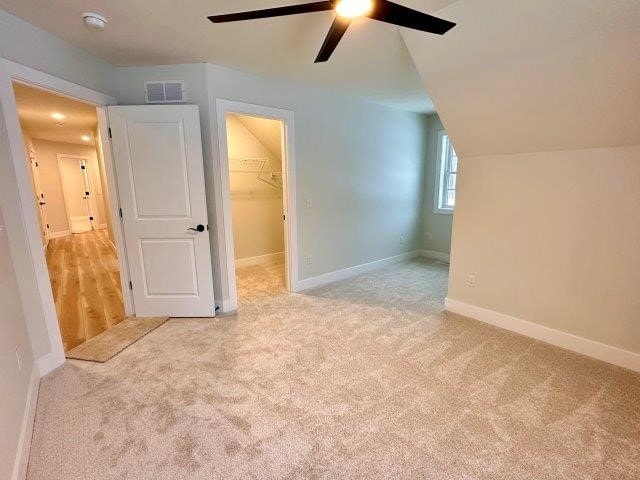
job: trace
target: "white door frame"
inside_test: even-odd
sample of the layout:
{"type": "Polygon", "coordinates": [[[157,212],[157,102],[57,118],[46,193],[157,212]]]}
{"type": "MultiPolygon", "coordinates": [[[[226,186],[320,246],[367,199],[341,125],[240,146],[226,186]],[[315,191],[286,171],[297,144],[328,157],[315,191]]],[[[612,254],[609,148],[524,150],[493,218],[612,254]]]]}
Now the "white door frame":
{"type": "Polygon", "coordinates": [[[133,314],[133,304],[128,286],[129,276],[124,247],[124,235],[118,214],[119,202],[115,172],[108,132],[108,123],[104,106],[117,104],[116,99],[110,96],[5,59],[0,57],[0,121],[4,120],[4,125],[0,125],[0,149],[6,148],[12,161],[5,166],[0,166],[0,202],[3,212],[21,299],[40,375],[44,375],[63,364],[65,358],[47,266],[39,232],[37,214],[33,200],[19,119],[12,85],[13,81],[39,88],[95,106],[97,110],[99,131],[102,141],[104,161],[109,192],[110,204],[116,242],[125,313],[129,315],[133,314]],[[4,126],[6,130],[7,145],[2,144],[4,126]]]}
{"type": "MultiPolygon", "coordinates": [[[[62,159],[71,159],[84,160],[85,170],[85,176],[84,180],[86,189],[89,193],[89,198],[84,198],[85,201],[86,199],[88,216],[93,218],[93,209],[91,204],[93,192],[93,186],[91,182],[89,174],[88,157],[80,155],[58,153],[57,155],[58,169],[62,186],[63,198],[66,213],[69,226],[69,230],[73,232],[68,195],[65,186],[65,179],[63,174],[62,163],[62,159]]],[[[91,229],[95,231],[95,217],[94,220],[90,220],[91,229]]]]}
{"type": "Polygon", "coordinates": [[[215,109],[217,113],[218,142],[219,146],[219,161],[218,170],[220,174],[221,208],[222,218],[217,217],[217,231],[224,233],[223,241],[218,242],[219,253],[220,265],[222,282],[228,287],[228,301],[223,303],[223,311],[227,312],[237,310],[237,297],[232,218],[226,120],[226,115],[230,113],[249,115],[283,121],[283,132],[281,146],[284,176],[283,183],[283,206],[285,218],[285,266],[288,292],[297,291],[298,275],[296,192],[294,132],[294,111],[222,99],[215,99],[215,109]]]}
{"type": "Polygon", "coordinates": [[[31,145],[27,145],[27,159],[31,173],[31,176],[33,180],[33,184],[36,190],[35,192],[36,210],[43,224],[42,226],[44,235],[44,244],[43,248],[47,249],[50,238],[50,234],[48,226],[48,220],[46,214],[46,201],[41,185],[39,174],[39,169],[36,154],[31,145]]]}

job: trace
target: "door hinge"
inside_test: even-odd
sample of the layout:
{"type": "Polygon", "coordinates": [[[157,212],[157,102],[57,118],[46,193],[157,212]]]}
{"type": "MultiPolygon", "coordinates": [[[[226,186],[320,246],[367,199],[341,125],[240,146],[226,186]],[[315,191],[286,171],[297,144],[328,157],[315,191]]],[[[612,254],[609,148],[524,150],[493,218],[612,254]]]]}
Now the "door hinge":
{"type": "Polygon", "coordinates": [[[35,163],[36,168],[37,167],[39,166],[37,160],[35,163]]]}
{"type": "Polygon", "coordinates": [[[46,228],[49,229],[50,227],[50,225],[48,224],[46,224],[46,228]]]}
{"type": "Polygon", "coordinates": [[[91,215],[89,218],[90,221],[93,221],[94,219],[93,215],[92,217],[91,215]]]}
{"type": "Polygon", "coordinates": [[[286,220],[286,214],[283,214],[283,220],[286,220]]]}
{"type": "Polygon", "coordinates": [[[110,139],[112,139],[112,132],[110,126],[108,129],[108,134],[110,139]]]}
{"type": "Polygon", "coordinates": [[[86,166],[85,168],[85,165],[81,165],[81,169],[84,170],[85,170],[86,166]]]}
{"type": "Polygon", "coordinates": [[[87,196],[91,195],[90,194],[90,192],[86,191],[85,194],[87,196]]]}
{"type": "Polygon", "coordinates": [[[131,291],[133,288],[132,283],[133,282],[129,281],[129,287],[131,291]]]}
{"type": "Polygon", "coordinates": [[[119,215],[122,220],[123,217],[123,213],[121,208],[119,208],[119,215]]]}

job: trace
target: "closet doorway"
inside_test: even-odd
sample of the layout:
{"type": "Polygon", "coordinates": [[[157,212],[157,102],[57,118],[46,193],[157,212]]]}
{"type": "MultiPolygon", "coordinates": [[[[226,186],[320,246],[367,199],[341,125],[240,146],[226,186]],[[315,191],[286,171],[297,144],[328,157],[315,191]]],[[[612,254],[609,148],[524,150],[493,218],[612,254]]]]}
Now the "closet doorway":
{"type": "Polygon", "coordinates": [[[294,290],[297,272],[295,218],[295,203],[293,196],[292,128],[293,124],[292,112],[258,106],[217,100],[220,137],[220,150],[225,241],[224,252],[227,262],[227,274],[229,301],[223,307],[224,311],[236,310],[239,303],[249,302],[253,299],[282,294],[294,290]]]}

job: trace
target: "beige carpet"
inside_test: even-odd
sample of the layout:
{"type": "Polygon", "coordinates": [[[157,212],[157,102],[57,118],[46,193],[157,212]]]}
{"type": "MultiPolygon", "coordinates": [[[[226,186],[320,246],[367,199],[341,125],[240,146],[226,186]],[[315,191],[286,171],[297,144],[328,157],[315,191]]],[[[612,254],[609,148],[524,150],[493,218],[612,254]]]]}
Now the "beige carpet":
{"type": "Polygon", "coordinates": [[[126,319],[102,333],[90,339],[67,352],[66,357],[72,359],[83,360],[97,362],[105,362],[131,345],[167,321],[169,317],[132,317],[126,319]]]}
{"type": "MultiPolygon", "coordinates": [[[[241,300],[241,314],[212,320],[172,319],[106,363],[70,362],[42,381],[28,474],[30,480],[121,479],[439,479],[519,479],[636,480],[640,477],[640,376],[635,374],[468,319],[440,313],[448,279],[445,266],[419,260],[299,295],[271,291],[241,300]]],[[[253,271],[254,279],[240,278],[239,285],[270,273],[266,268],[253,271]]]]}

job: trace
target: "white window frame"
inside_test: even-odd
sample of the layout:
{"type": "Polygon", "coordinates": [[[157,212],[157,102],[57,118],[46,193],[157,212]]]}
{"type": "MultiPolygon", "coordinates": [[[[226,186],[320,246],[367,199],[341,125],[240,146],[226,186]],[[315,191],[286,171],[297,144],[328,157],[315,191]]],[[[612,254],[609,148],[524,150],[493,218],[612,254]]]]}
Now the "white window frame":
{"type": "Polygon", "coordinates": [[[450,145],[450,138],[445,130],[440,130],[438,133],[438,140],[437,157],[435,186],[434,191],[434,205],[433,212],[437,214],[446,214],[453,215],[455,207],[445,206],[443,197],[446,190],[444,183],[447,177],[444,172],[447,168],[448,159],[444,158],[448,150],[443,148],[445,145],[445,136],[447,139],[447,145],[450,145]]]}

